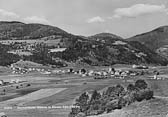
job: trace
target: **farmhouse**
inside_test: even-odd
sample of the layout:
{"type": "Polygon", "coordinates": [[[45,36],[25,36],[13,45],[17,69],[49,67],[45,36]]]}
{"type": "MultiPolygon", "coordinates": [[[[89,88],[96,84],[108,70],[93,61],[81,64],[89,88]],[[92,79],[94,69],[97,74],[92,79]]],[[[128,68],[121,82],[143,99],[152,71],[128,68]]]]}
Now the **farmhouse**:
{"type": "Polygon", "coordinates": [[[4,85],[4,81],[2,80],[0,80],[0,85],[4,85]]]}

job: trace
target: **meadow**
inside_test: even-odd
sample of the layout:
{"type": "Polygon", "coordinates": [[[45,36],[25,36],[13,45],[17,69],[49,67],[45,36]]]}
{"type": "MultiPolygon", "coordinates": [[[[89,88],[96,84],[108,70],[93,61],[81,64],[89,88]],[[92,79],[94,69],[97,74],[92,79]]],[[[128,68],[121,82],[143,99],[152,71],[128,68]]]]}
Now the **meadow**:
{"type": "MultiPolygon", "coordinates": [[[[95,90],[101,92],[108,87],[113,85],[120,84],[126,87],[131,83],[135,82],[138,79],[145,79],[154,92],[154,95],[159,98],[162,97],[167,97],[168,95],[168,75],[166,74],[167,70],[167,67],[157,67],[154,69],[152,68],[148,71],[152,71],[156,69],[160,70],[160,72],[164,72],[160,75],[163,76],[163,74],[165,78],[164,80],[160,80],[150,79],[148,79],[154,75],[151,73],[146,75],[129,78],[127,80],[123,79],[112,79],[114,78],[106,79],[95,79],[92,77],[87,76],[83,77],[79,75],[71,74],[53,74],[47,75],[36,73],[21,75],[13,75],[9,73],[7,75],[3,73],[0,77],[0,79],[7,80],[13,79],[15,78],[19,79],[24,80],[27,82],[21,83],[23,87],[22,88],[16,89],[16,85],[20,85],[21,84],[17,84],[13,86],[6,86],[7,95],[5,96],[0,96],[0,111],[4,112],[10,117],[63,117],[67,117],[67,116],[70,111],[70,109],[29,109],[22,110],[16,109],[6,110],[8,109],[3,109],[3,107],[12,106],[16,107],[19,106],[53,106],[69,106],[73,104],[75,99],[82,93],[86,91],[90,93],[91,93],[95,90]],[[32,85],[28,87],[24,87],[28,82],[32,85]]],[[[131,69],[131,67],[130,66],[126,66],[122,67],[122,65],[118,65],[120,66],[114,66],[118,69],[131,69]]],[[[91,69],[99,70],[102,69],[107,69],[107,67],[91,67],[93,68],[88,68],[91,69]]],[[[0,89],[2,90],[4,88],[3,85],[0,89]]]]}

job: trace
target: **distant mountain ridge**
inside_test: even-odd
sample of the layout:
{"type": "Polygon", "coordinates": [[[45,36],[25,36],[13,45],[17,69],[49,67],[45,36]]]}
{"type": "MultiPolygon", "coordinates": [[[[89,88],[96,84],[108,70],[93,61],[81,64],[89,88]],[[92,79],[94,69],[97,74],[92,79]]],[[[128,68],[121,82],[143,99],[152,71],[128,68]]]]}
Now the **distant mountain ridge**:
{"type": "Polygon", "coordinates": [[[131,41],[137,41],[141,43],[142,44],[146,45],[146,47],[147,47],[153,51],[154,51],[163,56],[168,58],[168,26],[162,26],[149,32],[137,35],[126,40],[131,41]]]}
{"type": "Polygon", "coordinates": [[[129,41],[137,41],[141,43],[146,45],[148,47],[153,50],[155,50],[165,45],[168,45],[168,26],[162,26],[158,28],[153,30],[152,31],[137,35],[133,37],[126,39],[129,41]]]}
{"type": "Polygon", "coordinates": [[[99,33],[97,34],[96,34],[92,36],[89,37],[92,38],[103,38],[108,37],[120,39],[124,39],[122,37],[109,33],[99,33]]]}
{"type": "Polygon", "coordinates": [[[1,21],[0,24],[0,40],[15,39],[34,39],[50,36],[52,35],[67,34],[67,32],[59,28],[47,25],[33,23],[29,24],[27,24],[20,22],[15,21],[9,22],[5,21],[1,21]]]}
{"type": "Polygon", "coordinates": [[[88,37],[91,41],[92,40],[104,42],[110,42],[110,43],[114,42],[118,40],[120,40],[124,41],[122,37],[109,33],[98,33],[100,34],[96,34],[88,37]]]}

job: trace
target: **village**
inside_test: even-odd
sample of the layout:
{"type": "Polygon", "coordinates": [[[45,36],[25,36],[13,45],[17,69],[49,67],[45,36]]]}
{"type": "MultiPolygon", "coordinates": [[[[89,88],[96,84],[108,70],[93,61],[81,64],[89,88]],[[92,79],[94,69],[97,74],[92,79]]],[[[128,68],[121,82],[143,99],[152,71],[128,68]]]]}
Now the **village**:
{"type": "Polygon", "coordinates": [[[89,70],[85,68],[77,69],[70,68],[60,69],[55,69],[47,68],[49,69],[44,68],[29,66],[31,67],[25,66],[18,66],[14,64],[11,64],[10,69],[12,70],[12,74],[20,74],[20,75],[32,73],[37,72],[41,74],[48,75],[53,74],[57,75],[58,74],[71,74],[78,75],[82,77],[93,77],[95,79],[101,79],[114,78],[125,79],[130,78],[134,78],[134,76],[153,75],[149,78],[151,79],[162,80],[164,80],[164,78],[158,77],[159,73],[159,71],[155,70],[148,70],[150,69],[146,66],[136,65],[132,65],[132,68],[128,69],[116,69],[113,67],[108,67],[104,69],[94,70],[91,69],[89,70]]]}

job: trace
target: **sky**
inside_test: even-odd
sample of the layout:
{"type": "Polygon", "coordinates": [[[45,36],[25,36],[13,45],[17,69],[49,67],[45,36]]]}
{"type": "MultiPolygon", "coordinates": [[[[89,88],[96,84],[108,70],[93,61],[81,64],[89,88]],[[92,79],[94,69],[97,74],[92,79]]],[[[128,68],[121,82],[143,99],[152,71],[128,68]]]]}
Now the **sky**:
{"type": "Polygon", "coordinates": [[[88,36],[103,32],[106,32],[118,35],[124,38],[131,37],[145,32],[150,31],[161,26],[168,25],[168,0],[0,0],[0,21],[19,21],[27,23],[39,23],[51,25],[58,27],[70,33],[78,35],[88,36]]]}

